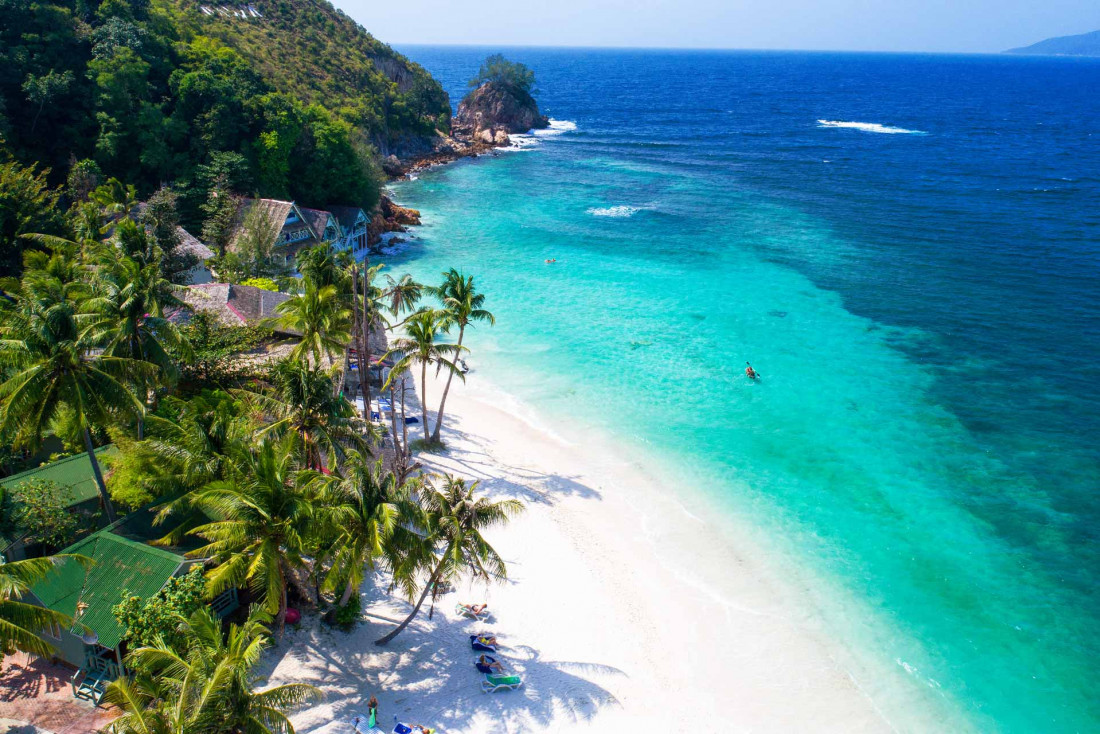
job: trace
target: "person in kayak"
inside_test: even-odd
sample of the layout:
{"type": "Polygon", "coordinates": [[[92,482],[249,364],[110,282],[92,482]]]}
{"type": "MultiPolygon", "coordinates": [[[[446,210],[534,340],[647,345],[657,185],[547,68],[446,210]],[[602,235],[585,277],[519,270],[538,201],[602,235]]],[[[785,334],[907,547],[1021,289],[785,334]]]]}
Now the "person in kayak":
{"type": "Polygon", "coordinates": [[[746,376],[751,380],[759,379],[760,376],[753,368],[750,363],[746,362],[747,366],[745,372],[746,376]]]}

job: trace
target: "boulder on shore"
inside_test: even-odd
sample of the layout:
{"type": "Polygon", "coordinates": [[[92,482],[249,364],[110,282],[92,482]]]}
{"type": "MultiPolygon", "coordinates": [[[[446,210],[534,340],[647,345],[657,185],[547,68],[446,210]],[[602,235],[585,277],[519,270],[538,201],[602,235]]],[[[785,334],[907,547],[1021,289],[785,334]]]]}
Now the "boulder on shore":
{"type": "Polygon", "coordinates": [[[477,88],[463,99],[452,122],[452,126],[456,133],[489,145],[507,145],[509,134],[524,133],[529,130],[549,127],[549,119],[541,114],[536,101],[529,93],[499,82],[488,82],[477,88]]]}

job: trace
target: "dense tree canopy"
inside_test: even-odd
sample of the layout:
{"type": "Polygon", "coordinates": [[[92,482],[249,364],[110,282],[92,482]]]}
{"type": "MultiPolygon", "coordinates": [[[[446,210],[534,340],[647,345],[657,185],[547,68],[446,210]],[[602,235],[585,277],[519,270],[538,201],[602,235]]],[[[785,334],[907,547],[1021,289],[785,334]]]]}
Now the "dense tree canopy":
{"type": "MultiPolygon", "coordinates": [[[[50,170],[49,185],[63,184],[75,165],[134,185],[143,199],[167,182],[175,185],[183,225],[197,232],[203,218],[200,208],[219,179],[236,194],[293,199],[313,208],[338,203],[371,207],[376,203],[381,179],[376,152],[449,124],[450,105],[441,87],[425,71],[374,39],[324,0],[254,0],[263,18],[211,17],[200,13],[196,4],[179,0],[0,0],[0,143],[21,165],[50,170]]],[[[36,177],[32,168],[4,172],[6,176],[36,177]]]]}

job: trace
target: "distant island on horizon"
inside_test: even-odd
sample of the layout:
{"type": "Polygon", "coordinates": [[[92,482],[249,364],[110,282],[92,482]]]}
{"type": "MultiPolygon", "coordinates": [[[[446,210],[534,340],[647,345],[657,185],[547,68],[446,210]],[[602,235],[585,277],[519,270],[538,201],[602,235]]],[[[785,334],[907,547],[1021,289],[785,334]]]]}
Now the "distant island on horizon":
{"type": "Polygon", "coordinates": [[[1100,56],[1100,30],[1076,35],[1049,38],[1028,46],[1008,50],[1004,52],[1009,54],[1083,56],[1100,56]]]}

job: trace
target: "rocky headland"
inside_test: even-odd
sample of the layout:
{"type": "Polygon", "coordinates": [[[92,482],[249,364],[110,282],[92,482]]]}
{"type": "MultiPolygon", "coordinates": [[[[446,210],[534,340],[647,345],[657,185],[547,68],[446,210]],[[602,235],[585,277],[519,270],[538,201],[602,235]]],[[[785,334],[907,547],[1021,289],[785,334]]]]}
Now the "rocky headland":
{"type": "MultiPolygon", "coordinates": [[[[527,67],[507,61],[499,56],[491,56],[484,63],[477,77],[471,82],[472,90],[464,97],[451,121],[450,133],[439,131],[432,137],[412,136],[399,140],[388,148],[382,162],[383,172],[392,179],[404,177],[421,170],[468,157],[475,157],[511,144],[511,135],[549,127],[549,119],[541,113],[534,95],[534,75],[527,67]]],[[[398,206],[384,195],[369,227],[369,242],[372,247],[380,243],[382,234],[389,232],[405,232],[409,226],[420,224],[419,211],[398,206]]]]}
{"type": "Polygon", "coordinates": [[[450,134],[440,132],[432,138],[421,138],[395,148],[383,161],[383,170],[389,176],[397,178],[428,167],[467,157],[479,156],[496,148],[510,145],[510,135],[549,127],[549,119],[542,114],[532,93],[533,78],[526,84],[499,78],[488,78],[478,84],[460,103],[451,123],[450,134]]]}

